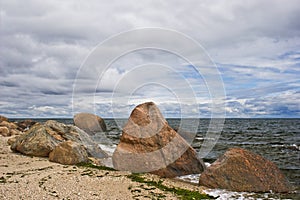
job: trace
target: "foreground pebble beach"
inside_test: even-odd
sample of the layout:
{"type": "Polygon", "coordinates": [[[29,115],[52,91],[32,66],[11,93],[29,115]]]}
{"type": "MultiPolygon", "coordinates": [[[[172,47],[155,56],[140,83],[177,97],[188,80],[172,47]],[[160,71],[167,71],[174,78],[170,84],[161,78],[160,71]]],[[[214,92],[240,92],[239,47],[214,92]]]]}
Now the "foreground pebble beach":
{"type": "MultiPolygon", "coordinates": [[[[148,184],[143,183],[139,180],[132,177],[130,172],[103,170],[96,169],[71,165],[63,165],[51,162],[44,158],[26,156],[12,152],[7,143],[8,137],[0,137],[0,199],[180,199],[183,197],[172,192],[167,191],[148,184]]],[[[157,176],[148,174],[141,175],[146,180],[157,181],[163,181],[163,185],[169,188],[180,188],[193,191],[202,192],[203,188],[187,183],[171,179],[162,179],[157,176]]]]}

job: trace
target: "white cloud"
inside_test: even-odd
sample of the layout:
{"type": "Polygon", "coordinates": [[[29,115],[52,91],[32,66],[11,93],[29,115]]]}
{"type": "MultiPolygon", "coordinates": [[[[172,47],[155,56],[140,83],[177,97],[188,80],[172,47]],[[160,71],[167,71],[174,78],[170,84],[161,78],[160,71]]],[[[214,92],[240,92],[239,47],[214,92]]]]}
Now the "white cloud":
{"type": "MultiPolygon", "coordinates": [[[[25,2],[11,0],[1,1],[0,20],[1,25],[0,34],[0,86],[0,111],[9,116],[43,116],[47,115],[72,116],[71,102],[73,83],[78,69],[95,45],[113,35],[133,28],[144,27],[158,27],[174,29],[190,36],[203,45],[214,60],[219,66],[228,96],[227,111],[234,116],[279,115],[287,116],[286,112],[299,117],[299,87],[300,9],[299,2],[291,0],[287,3],[279,0],[271,1],[208,1],[149,1],[80,1],[42,1],[30,0],[25,2]],[[34,104],[36,109],[30,109],[34,104]]],[[[185,66],[186,61],[172,54],[160,51],[149,51],[132,52],[119,58],[106,72],[100,85],[96,84],[99,77],[97,66],[86,71],[78,79],[80,98],[82,108],[88,110],[93,109],[94,95],[96,90],[97,109],[102,109],[101,114],[111,114],[111,92],[119,81],[118,92],[125,93],[144,83],[152,82],[161,83],[161,87],[150,85],[137,89],[136,93],[126,103],[134,104],[154,98],[166,113],[175,110],[167,115],[175,115],[178,110],[177,99],[173,93],[182,95],[182,99],[191,96],[191,91],[187,87],[187,83],[191,84],[199,102],[201,114],[209,116],[211,100],[204,80],[200,78],[192,68],[185,66]],[[154,62],[171,67],[175,72],[161,69],[131,70],[136,66],[149,63],[154,62]]],[[[184,103],[193,114],[197,110],[186,98],[184,103]]],[[[173,45],[174,40],[164,41],[157,35],[150,35],[162,43],[173,45]]],[[[112,54],[121,47],[117,45],[106,49],[107,55],[112,54]]],[[[120,105],[116,110],[123,115],[127,112],[128,106],[120,105]]],[[[200,72],[208,74],[212,69],[205,65],[200,72]]],[[[189,49],[192,56],[195,50],[182,45],[181,49],[189,49]]],[[[196,60],[199,65],[203,60],[196,60]]]]}

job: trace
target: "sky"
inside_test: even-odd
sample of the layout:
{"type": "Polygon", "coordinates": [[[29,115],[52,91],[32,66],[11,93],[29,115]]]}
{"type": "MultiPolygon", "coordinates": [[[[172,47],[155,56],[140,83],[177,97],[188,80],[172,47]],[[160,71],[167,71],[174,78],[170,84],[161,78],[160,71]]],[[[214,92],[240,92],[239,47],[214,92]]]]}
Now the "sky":
{"type": "Polygon", "coordinates": [[[222,117],[257,118],[270,117],[300,117],[300,0],[287,0],[215,1],[205,0],[169,1],[133,0],[129,1],[101,0],[82,1],[34,0],[23,1],[19,0],[0,0],[0,114],[12,118],[71,117],[78,112],[91,112],[105,118],[127,118],[134,106],[142,102],[155,101],[165,117],[212,117],[224,110],[222,117]],[[135,47],[141,40],[150,41],[155,40],[158,45],[164,45],[175,50],[148,48],[141,49],[118,55],[119,49],[135,47]],[[116,42],[116,37],[134,30],[143,30],[153,28],[162,30],[162,34],[154,35],[150,30],[116,42]],[[176,33],[197,42],[201,49],[192,49],[190,45],[178,41],[176,33]],[[110,54],[118,56],[107,66],[100,65],[110,54]],[[176,53],[176,48],[187,52],[188,59],[176,53]],[[163,38],[164,29],[173,33],[170,37],[163,38]],[[111,46],[103,46],[104,42],[112,40],[111,46]],[[223,95],[214,95],[216,90],[223,95]]]}

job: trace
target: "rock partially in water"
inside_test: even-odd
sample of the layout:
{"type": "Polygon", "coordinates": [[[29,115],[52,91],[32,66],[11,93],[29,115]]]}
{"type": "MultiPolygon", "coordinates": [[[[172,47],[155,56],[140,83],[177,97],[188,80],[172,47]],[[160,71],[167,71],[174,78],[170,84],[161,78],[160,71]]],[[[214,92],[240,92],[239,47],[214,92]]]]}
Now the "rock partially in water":
{"type": "Polygon", "coordinates": [[[62,142],[56,146],[52,152],[50,152],[49,157],[49,159],[50,161],[59,163],[69,165],[81,163],[88,162],[88,155],[86,150],[83,145],[76,143],[78,142],[68,141],[62,142]]]}
{"type": "Polygon", "coordinates": [[[74,121],[75,126],[76,126],[88,133],[88,134],[93,135],[97,132],[102,132],[107,130],[106,125],[103,119],[100,117],[96,115],[89,113],[79,113],[75,115],[73,119],[74,121]]]}
{"type": "Polygon", "coordinates": [[[271,191],[276,192],[288,192],[293,189],[283,174],[278,168],[275,164],[259,155],[256,154],[241,148],[230,148],[224,155],[219,158],[212,164],[200,175],[199,184],[211,188],[218,188],[241,192],[267,192],[271,191]]]}
{"type": "Polygon", "coordinates": [[[149,172],[164,177],[173,177],[190,174],[200,173],[205,169],[205,165],[203,164],[202,160],[198,159],[195,150],[175,131],[170,127],[155,104],[151,102],[148,102],[137,106],[132,112],[128,121],[124,128],[118,145],[113,155],[113,164],[116,169],[121,170],[126,170],[134,172],[149,172]]]}

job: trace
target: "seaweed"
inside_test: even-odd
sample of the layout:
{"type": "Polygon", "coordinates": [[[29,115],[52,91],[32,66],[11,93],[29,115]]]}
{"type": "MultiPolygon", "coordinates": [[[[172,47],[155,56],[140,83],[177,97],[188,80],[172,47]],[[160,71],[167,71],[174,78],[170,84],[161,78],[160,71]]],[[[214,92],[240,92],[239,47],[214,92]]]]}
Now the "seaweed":
{"type": "Polygon", "coordinates": [[[198,191],[193,191],[185,189],[172,187],[168,187],[162,184],[163,182],[162,180],[156,181],[150,180],[146,180],[146,179],[142,177],[142,174],[134,173],[133,174],[126,176],[133,181],[146,184],[149,186],[153,186],[163,191],[170,192],[174,193],[176,195],[180,198],[184,200],[188,200],[205,199],[215,199],[214,197],[204,194],[199,193],[198,191]]]}
{"type": "Polygon", "coordinates": [[[0,183],[6,183],[6,179],[4,177],[0,177],[0,183]]]}
{"type": "Polygon", "coordinates": [[[80,163],[76,164],[76,166],[81,167],[85,167],[97,169],[101,170],[112,171],[117,171],[114,169],[109,167],[103,166],[98,166],[91,163],[80,163]]]}

